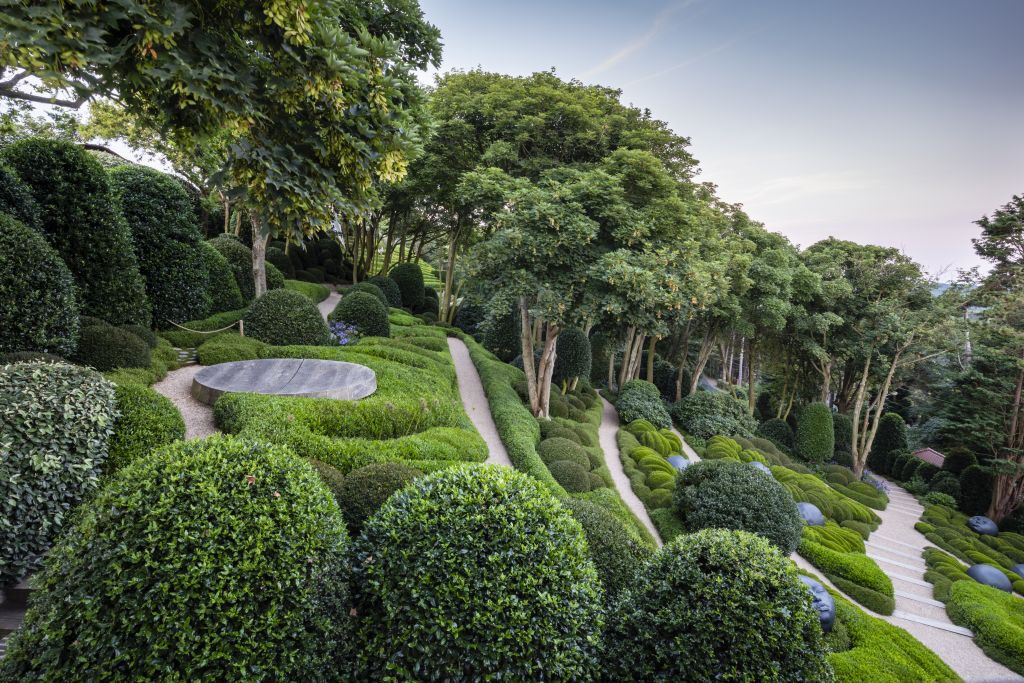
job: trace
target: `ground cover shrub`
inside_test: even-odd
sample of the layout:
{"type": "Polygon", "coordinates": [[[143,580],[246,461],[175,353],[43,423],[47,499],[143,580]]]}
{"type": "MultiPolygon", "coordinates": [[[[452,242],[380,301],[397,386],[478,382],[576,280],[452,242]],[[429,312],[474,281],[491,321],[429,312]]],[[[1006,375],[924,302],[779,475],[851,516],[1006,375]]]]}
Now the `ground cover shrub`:
{"type": "Polygon", "coordinates": [[[602,671],[607,680],[791,680],[833,681],[816,612],[810,606],[809,593],[799,580],[791,563],[767,540],[746,532],[709,529],[673,539],[645,565],[634,582],[610,608],[602,671]]]}
{"type": "Polygon", "coordinates": [[[746,413],[746,405],[724,392],[698,390],[695,394],[684,398],[672,405],[671,416],[675,423],[684,432],[707,440],[718,434],[730,436],[751,436],[757,428],[756,421],[746,413]]]}
{"type": "Polygon", "coordinates": [[[942,469],[953,474],[958,476],[967,468],[978,463],[977,457],[970,451],[961,447],[956,447],[949,450],[944,460],[942,469]]]}
{"type": "Polygon", "coordinates": [[[109,443],[109,453],[103,468],[104,473],[110,473],[148,455],[155,449],[185,438],[185,424],[176,406],[169,399],[144,385],[132,383],[125,383],[116,385],[115,394],[119,415],[114,425],[114,432],[109,443]]]}
{"type": "Polygon", "coordinates": [[[118,368],[145,368],[151,364],[151,351],[146,342],[127,330],[107,325],[94,325],[80,329],[78,348],[72,359],[77,363],[90,366],[100,371],[106,371],[118,368]]]}
{"type": "Polygon", "coordinates": [[[991,502],[992,488],[992,475],[979,465],[970,465],[961,472],[959,481],[960,487],[960,509],[969,515],[982,515],[986,513],[991,502]]]}
{"type": "MultiPolygon", "coordinates": [[[[212,243],[208,241],[200,242],[199,253],[206,271],[205,282],[206,293],[210,300],[210,311],[215,314],[240,309],[249,302],[243,300],[241,292],[230,263],[212,243]]],[[[158,326],[163,327],[167,324],[158,322],[158,326]]]]}
{"type": "Polygon", "coordinates": [[[111,186],[131,233],[131,240],[151,306],[153,319],[158,326],[166,325],[166,321],[180,322],[205,317],[209,312],[211,303],[206,286],[206,268],[199,251],[202,238],[189,198],[184,189],[170,176],[140,165],[122,165],[109,171],[111,186]]]}
{"type": "Polygon", "coordinates": [[[950,495],[936,491],[931,491],[923,496],[923,503],[930,505],[944,505],[950,507],[956,507],[956,500],[950,495]]]}
{"type": "Polygon", "coordinates": [[[329,342],[329,331],[316,305],[311,300],[299,293],[288,289],[270,290],[253,303],[245,317],[245,331],[248,336],[271,345],[321,345],[329,342]]]}
{"type": "Polygon", "coordinates": [[[354,551],[358,644],[353,679],[377,676],[408,678],[426,670],[435,678],[473,678],[485,675],[520,680],[544,678],[585,679],[595,676],[603,619],[603,596],[598,575],[587,555],[587,543],[581,525],[538,482],[514,470],[492,466],[455,468],[419,479],[390,498],[366,524],[354,551]]]}
{"type": "Polygon", "coordinates": [[[369,336],[386,337],[390,336],[390,324],[386,305],[381,302],[383,295],[379,298],[366,292],[361,291],[345,295],[337,304],[328,317],[328,322],[343,322],[354,326],[361,336],[369,336]]]}
{"type": "Polygon", "coordinates": [[[756,435],[764,438],[770,441],[780,448],[792,449],[794,436],[792,430],[784,420],[777,418],[771,418],[759,424],[756,430],[756,435]]]}
{"type": "Polygon", "coordinates": [[[800,457],[811,462],[824,462],[832,458],[835,449],[834,442],[834,432],[832,412],[825,403],[811,403],[801,411],[795,437],[795,450],[800,457]]]}
{"type": "Polygon", "coordinates": [[[161,338],[157,340],[157,345],[151,349],[149,366],[139,368],[131,368],[121,367],[103,373],[106,378],[116,384],[134,383],[149,386],[163,379],[170,370],[177,369],[181,364],[176,351],[167,341],[161,338]]]}
{"type": "Polygon", "coordinates": [[[660,428],[667,428],[671,426],[671,417],[661,398],[660,392],[654,384],[641,380],[631,380],[623,385],[614,404],[622,422],[627,423],[639,419],[644,419],[660,428]]]}
{"type": "Polygon", "coordinates": [[[105,171],[84,149],[72,143],[50,139],[28,138],[11,144],[0,152],[0,162],[9,165],[29,189],[39,210],[38,228],[68,266],[76,282],[79,307],[83,313],[96,316],[114,324],[135,323],[150,324],[150,304],[146,297],[145,286],[132,245],[131,233],[119,210],[105,171]]]}
{"type": "Polygon", "coordinates": [[[609,603],[625,588],[632,584],[637,573],[652,554],[651,549],[634,538],[627,525],[604,507],[588,500],[568,497],[563,503],[582,526],[587,541],[588,553],[596,568],[609,603]]]}
{"type": "Polygon", "coordinates": [[[0,663],[0,679],[21,680],[47,676],[69,681],[90,680],[116,674],[134,680],[236,678],[242,670],[255,677],[285,680],[322,680],[336,676],[337,660],[350,642],[348,574],[345,558],[347,535],[334,500],[311,466],[284,448],[216,436],[209,439],[176,443],[117,472],[83,510],[72,534],[66,534],[50,554],[26,619],[0,663]]]}
{"type": "Polygon", "coordinates": [[[353,535],[358,535],[367,519],[375,513],[393,493],[403,488],[415,479],[423,475],[422,471],[414,467],[398,462],[371,463],[350,472],[341,486],[339,504],[343,516],[349,529],[353,535]]]}
{"type": "Polygon", "coordinates": [[[401,299],[404,307],[417,312],[423,307],[425,294],[423,274],[417,263],[399,263],[392,267],[388,275],[398,285],[401,295],[401,299]]]}
{"type": "Polygon", "coordinates": [[[326,299],[330,294],[330,290],[325,286],[313,283],[309,283],[287,278],[284,283],[285,288],[299,293],[307,297],[315,303],[319,303],[326,299]]]}
{"type": "Polygon", "coordinates": [[[0,352],[31,351],[69,355],[76,351],[79,331],[79,306],[71,273],[61,257],[38,232],[8,215],[0,213],[0,352]]]}
{"type": "Polygon", "coordinates": [[[952,497],[955,501],[959,500],[960,494],[960,486],[958,477],[951,472],[941,471],[929,482],[929,488],[931,492],[941,493],[952,497]]]}
{"type": "Polygon", "coordinates": [[[797,549],[798,553],[818,569],[838,588],[861,604],[877,613],[885,615],[892,614],[895,606],[891,579],[863,551],[863,539],[853,531],[832,525],[821,531],[814,527],[808,527],[803,530],[803,536],[797,549]],[[858,544],[852,542],[856,537],[858,544]]]}
{"type": "Polygon", "coordinates": [[[106,458],[117,412],[114,386],[92,370],[63,363],[27,362],[0,367],[0,452],[4,453],[0,460],[0,587],[13,584],[39,567],[43,556],[66,523],[71,509],[96,488],[100,471],[106,458]]]}
{"type": "Polygon", "coordinates": [[[39,208],[34,199],[29,188],[24,184],[13,170],[0,164],[0,213],[6,213],[12,218],[32,228],[38,228],[40,219],[39,208]]]}
{"type": "Polygon", "coordinates": [[[367,282],[378,287],[385,297],[387,306],[400,309],[403,305],[401,291],[397,283],[391,277],[379,275],[374,277],[369,278],[367,282]]]}
{"type": "Polygon", "coordinates": [[[225,233],[208,241],[227,261],[239,290],[244,305],[252,301],[255,296],[255,287],[252,266],[252,256],[251,249],[234,237],[225,233]]]}
{"type": "Polygon", "coordinates": [[[742,530],[757,534],[769,540],[787,555],[795,549],[800,540],[802,521],[792,496],[771,476],[745,464],[723,460],[715,462],[701,462],[691,465],[679,474],[675,487],[673,506],[686,529],[693,531],[708,528],[718,528],[742,530]]]}
{"type": "Polygon", "coordinates": [[[555,365],[553,371],[553,381],[561,383],[570,383],[581,377],[589,379],[591,368],[591,349],[589,339],[582,329],[575,327],[567,327],[560,332],[557,339],[555,365]]]}

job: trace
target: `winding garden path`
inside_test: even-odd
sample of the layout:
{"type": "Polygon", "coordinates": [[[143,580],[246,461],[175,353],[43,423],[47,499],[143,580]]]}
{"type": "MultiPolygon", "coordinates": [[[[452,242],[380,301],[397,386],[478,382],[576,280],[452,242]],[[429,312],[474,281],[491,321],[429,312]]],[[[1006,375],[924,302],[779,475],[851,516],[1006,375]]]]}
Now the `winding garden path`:
{"type": "Polygon", "coordinates": [[[212,407],[205,404],[194,398],[191,393],[192,380],[195,375],[203,367],[197,364],[191,364],[169,372],[164,379],[154,384],[152,388],[172,401],[178,409],[181,414],[186,426],[186,439],[203,438],[219,432],[215,426],[212,407]]]}
{"type": "Polygon", "coordinates": [[[487,445],[488,451],[487,463],[502,465],[512,467],[507,451],[499,435],[478,373],[470,357],[468,349],[463,341],[454,337],[448,337],[447,341],[456,372],[458,388],[465,411],[487,445]]]}
{"type": "MultiPolygon", "coordinates": [[[[969,630],[953,624],[949,619],[942,603],[932,598],[932,585],[923,579],[926,566],[922,556],[923,550],[932,544],[913,527],[924,510],[914,497],[892,482],[888,482],[890,502],[885,511],[875,511],[883,521],[865,544],[866,552],[891,579],[894,587],[895,609],[891,616],[875,615],[907,631],[935,653],[967,682],[985,682],[1020,681],[1021,677],[988,657],[975,643],[969,630]]],[[[794,553],[792,558],[798,566],[813,573],[838,592],[813,565],[794,553]]]]}
{"type": "Polygon", "coordinates": [[[326,320],[328,316],[332,311],[341,297],[337,290],[332,288],[329,296],[318,304],[318,308],[323,318],[326,320]]]}
{"type": "Polygon", "coordinates": [[[619,416],[613,405],[602,396],[601,399],[603,407],[602,418],[599,430],[599,442],[605,456],[605,460],[617,490],[621,498],[637,518],[641,521],[651,534],[660,548],[662,540],[656,528],[652,522],[642,502],[633,491],[629,479],[624,470],[619,451],[617,440],[617,433],[620,425],[619,416]]]}

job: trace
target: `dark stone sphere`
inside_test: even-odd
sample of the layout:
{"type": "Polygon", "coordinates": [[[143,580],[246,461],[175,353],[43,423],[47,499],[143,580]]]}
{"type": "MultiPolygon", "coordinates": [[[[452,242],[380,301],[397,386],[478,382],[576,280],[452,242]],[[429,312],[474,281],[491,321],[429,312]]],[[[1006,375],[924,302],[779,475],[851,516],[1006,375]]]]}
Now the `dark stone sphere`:
{"type": "Polygon", "coordinates": [[[810,577],[803,575],[799,575],[799,580],[807,586],[812,595],[813,605],[819,614],[821,625],[823,632],[827,633],[831,631],[836,618],[836,612],[834,599],[824,586],[816,580],[810,577]]]}
{"type": "Polygon", "coordinates": [[[1011,567],[1011,571],[1015,572],[1017,574],[1022,577],[1024,577],[1024,564],[1017,564],[1011,567]]]}
{"type": "Polygon", "coordinates": [[[678,455],[674,455],[667,458],[667,460],[676,470],[681,471],[687,468],[691,464],[688,460],[682,456],[678,455]]]}
{"type": "Polygon", "coordinates": [[[967,570],[967,574],[979,583],[1008,592],[1012,592],[1012,587],[1011,583],[1004,573],[992,565],[986,564],[977,564],[972,566],[967,570]]]}
{"type": "Polygon", "coordinates": [[[967,524],[971,530],[983,535],[997,536],[999,532],[996,523],[986,516],[974,516],[968,519],[967,524]]]}
{"type": "Polygon", "coordinates": [[[804,522],[810,526],[824,526],[826,522],[825,518],[817,506],[811,503],[803,502],[798,502],[797,505],[799,512],[804,522]]]}
{"type": "Polygon", "coordinates": [[[763,463],[755,460],[748,463],[755,468],[760,470],[766,473],[766,474],[771,475],[771,471],[769,467],[763,463]]]}

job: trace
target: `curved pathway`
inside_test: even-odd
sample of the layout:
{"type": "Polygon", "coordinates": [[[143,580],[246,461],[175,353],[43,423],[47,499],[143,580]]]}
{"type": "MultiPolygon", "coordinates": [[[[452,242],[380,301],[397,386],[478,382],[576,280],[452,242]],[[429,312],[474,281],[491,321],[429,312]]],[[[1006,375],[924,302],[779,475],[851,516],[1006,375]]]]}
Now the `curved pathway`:
{"type": "Polygon", "coordinates": [[[337,290],[332,287],[331,291],[328,297],[322,301],[317,305],[322,317],[326,320],[328,316],[332,311],[341,297],[337,290]]]}
{"type": "MultiPolygon", "coordinates": [[[[1021,677],[988,657],[975,643],[970,631],[951,622],[942,603],[932,598],[932,585],[923,579],[926,566],[922,556],[923,550],[933,545],[913,527],[924,509],[911,494],[889,481],[889,503],[885,511],[875,510],[883,522],[865,543],[866,552],[892,581],[894,589],[895,609],[891,616],[876,615],[869,610],[865,611],[907,631],[934,652],[964,680],[970,682],[985,682],[1020,681],[1021,677]]],[[[813,565],[795,553],[792,558],[798,566],[813,573],[838,592],[813,565]]]]}
{"type": "Polygon", "coordinates": [[[632,512],[650,532],[658,546],[662,546],[662,540],[658,531],[652,522],[643,503],[632,490],[630,481],[624,470],[619,451],[617,440],[617,434],[620,424],[618,414],[613,405],[601,396],[603,408],[601,423],[599,429],[599,442],[605,456],[605,461],[620,497],[632,512]]]}
{"type": "Polygon", "coordinates": [[[447,341],[456,372],[458,388],[465,411],[473,424],[486,443],[488,450],[487,463],[512,467],[507,451],[499,435],[478,373],[470,357],[468,349],[463,341],[454,337],[448,337],[447,341]]]}
{"type": "Polygon", "coordinates": [[[181,414],[186,426],[186,439],[202,438],[218,432],[215,426],[212,407],[201,402],[192,397],[191,388],[193,377],[203,366],[192,364],[169,372],[164,379],[154,384],[152,388],[172,401],[178,409],[181,414]]]}

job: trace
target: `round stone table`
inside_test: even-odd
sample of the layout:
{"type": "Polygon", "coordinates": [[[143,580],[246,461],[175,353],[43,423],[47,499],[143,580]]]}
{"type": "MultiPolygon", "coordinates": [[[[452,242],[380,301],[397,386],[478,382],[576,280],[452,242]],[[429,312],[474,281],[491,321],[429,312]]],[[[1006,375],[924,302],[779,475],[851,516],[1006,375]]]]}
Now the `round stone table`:
{"type": "Polygon", "coordinates": [[[230,362],[205,367],[195,375],[191,389],[192,396],[201,402],[211,405],[223,394],[229,392],[240,392],[301,397],[316,397],[349,400],[359,399],[373,394],[377,388],[375,372],[369,368],[358,364],[338,361],[310,359],[261,359],[230,362]]]}

